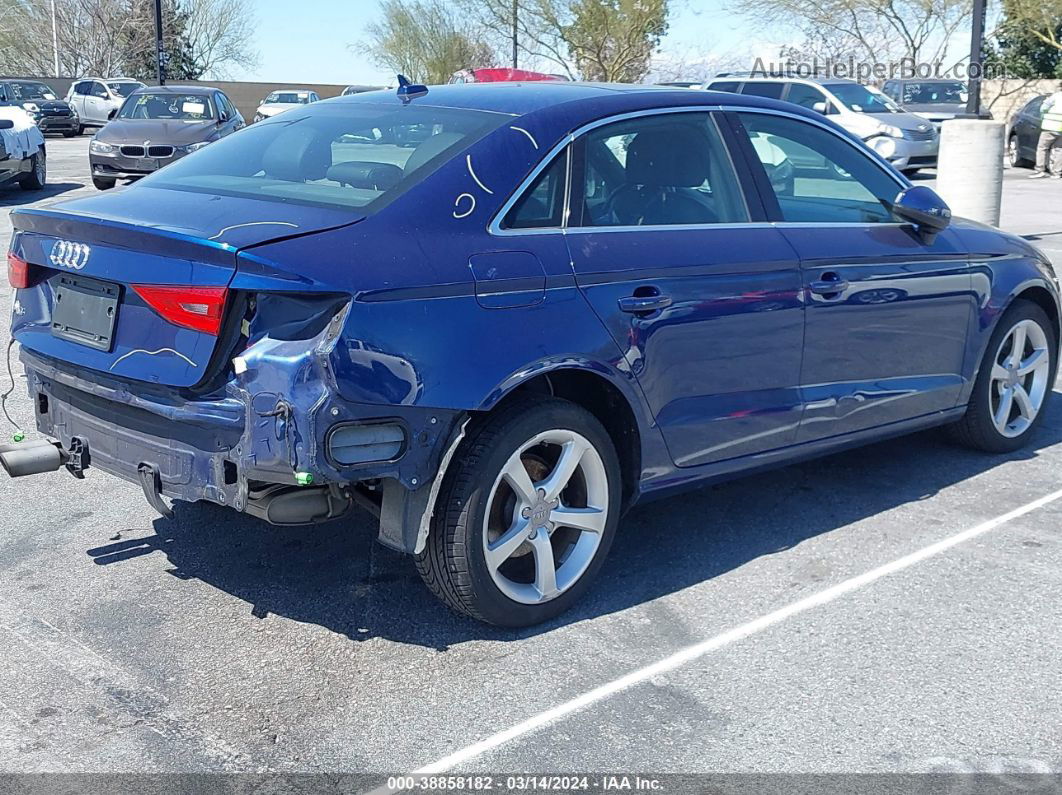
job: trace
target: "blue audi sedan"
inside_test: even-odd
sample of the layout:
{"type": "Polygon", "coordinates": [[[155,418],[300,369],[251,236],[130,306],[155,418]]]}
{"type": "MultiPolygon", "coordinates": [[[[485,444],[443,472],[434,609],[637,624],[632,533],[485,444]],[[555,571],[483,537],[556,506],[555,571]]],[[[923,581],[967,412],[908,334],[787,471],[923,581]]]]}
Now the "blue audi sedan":
{"type": "Polygon", "coordinates": [[[344,97],[299,108],[220,140],[123,190],[12,213],[15,231],[7,263],[15,294],[13,323],[42,439],[5,447],[0,457],[11,476],[66,469],[79,478],[94,468],[139,485],[149,502],[166,515],[174,501],[218,503],[283,526],[342,518],[357,505],[379,516],[379,542],[412,555],[426,585],[452,609],[492,624],[523,627],[555,617],[587,592],[630,505],[721,479],[940,424],[974,448],[999,453],[1025,445],[1042,421],[1055,376],[1059,341],[1059,289],[1048,260],[1026,241],[959,218],[926,186],[914,186],[860,142],[814,111],[751,96],[632,86],[538,83],[404,88],[344,97]]]}

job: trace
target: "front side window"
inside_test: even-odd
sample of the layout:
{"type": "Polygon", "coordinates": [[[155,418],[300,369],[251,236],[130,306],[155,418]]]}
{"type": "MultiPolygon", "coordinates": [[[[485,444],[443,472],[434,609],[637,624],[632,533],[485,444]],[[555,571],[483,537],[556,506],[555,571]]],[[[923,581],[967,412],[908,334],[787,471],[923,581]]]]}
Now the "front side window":
{"type": "Polygon", "coordinates": [[[640,117],[607,125],[588,132],[579,139],[580,166],[578,182],[581,191],[571,225],[594,227],[740,223],[748,220],[747,210],[727,152],[710,114],[689,112],[640,117]]]}
{"type": "Polygon", "coordinates": [[[895,179],[855,146],[838,135],[811,123],[776,115],[757,113],[740,113],[740,118],[752,144],[755,154],[765,171],[779,205],[782,220],[794,222],[852,223],[885,223],[897,221],[891,211],[892,202],[901,189],[895,179]]]}
{"type": "Polygon", "coordinates": [[[790,85],[786,100],[790,102],[801,106],[810,110],[815,110],[815,105],[821,103],[826,106],[826,97],[821,91],[813,86],[800,83],[794,83],[790,85]]]}
{"type": "Polygon", "coordinates": [[[837,99],[842,104],[850,110],[860,113],[898,113],[903,111],[889,97],[874,88],[854,83],[829,84],[828,88],[837,99]]]}
{"type": "Polygon", "coordinates": [[[191,157],[180,159],[137,183],[154,187],[281,202],[355,209],[362,213],[373,212],[427,177],[439,166],[511,118],[503,114],[423,105],[402,106],[346,103],[339,105],[320,103],[300,114],[286,113],[242,130],[239,135],[227,136],[191,157]]]}
{"type": "Polygon", "coordinates": [[[105,86],[102,83],[96,82],[91,83],[91,93],[95,96],[101,98],[108,98],[109,94],[105,86]]]}
{"type": "Polygon", "coordinates": [[[709,86],[709,90],[733,93],[738,93],[741,87],[741,83],[736,81],[724,81],[722,82],[714,82],[709,86]]]}
{"type": "Polygon", "coordinates": [[[211,96],[203,94],[184,95],[168,93],[142,93],[132,97],[125,102],[116,117],[122,119],[166,119],[190,122],[199,122],[216,118],[211,96]]]}
{"type": "Polygon", "coordinates": [[[83,81],[75,84],[74,90],[76,95],[86,96],[91,94],[92,83],[88,81],[83,81]]]}

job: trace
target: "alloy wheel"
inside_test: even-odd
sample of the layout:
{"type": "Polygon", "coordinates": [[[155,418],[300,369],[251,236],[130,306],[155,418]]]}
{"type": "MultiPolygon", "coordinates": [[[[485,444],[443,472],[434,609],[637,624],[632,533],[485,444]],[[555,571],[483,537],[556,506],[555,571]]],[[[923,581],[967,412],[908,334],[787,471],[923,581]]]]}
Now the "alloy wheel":
{"type": "Polygon", "coordinates": [[[37,181],[43,186],[46,182],[47,173],[45,156],[43,152],[39,152],[36,157],[34,166],[35,174],[37,181]]]}
{"type": "Polygon", "coordinates": [[[1018,436],[1026,431],[1038,415],[1048,390],[1048,380],[1051,372],[1050,349],[1044,329],[1033,320],[1023,319],[1013,326],[1004,337],[993,359],[989,396],[992,421],[997,431],[1008,439],[1018,436]]]}
{"type": "Polygon", "coordinates": [[[578,582],[593,560],[600,545],[608,517],[609,491],[606,469],[600,454],[584,436],[572,430],[556,429],[539,433],[522,445],[507,460],[491,488],[483,529],[484,557],[492,580],[506,597],[523,604],[539,604],[555,599],[578,582]]]}
{"type": "Polygon", "coordinates": [[[1019,164],[1018,142],[1016,136],[1011,136],[1008,142],[1007,151],[1009,164],[1013,167],[1017,167],[1019,164]]]}

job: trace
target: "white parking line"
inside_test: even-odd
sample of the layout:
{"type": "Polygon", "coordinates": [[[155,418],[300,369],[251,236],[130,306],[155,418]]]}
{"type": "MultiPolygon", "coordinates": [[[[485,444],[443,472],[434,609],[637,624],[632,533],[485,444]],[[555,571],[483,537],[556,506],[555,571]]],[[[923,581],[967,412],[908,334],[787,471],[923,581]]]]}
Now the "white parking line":
{"type": "MultiPolygon", "coordinates": [[[[816,607],[826,604],[889,575],[906,569],[1062,498],[1062,490],[1058,490],[1002,515],[965,530],[835,585],[701,642],[687,647],[659,661],[620,677],[420,768],[409,774],[415,776],[438,774],[470,761],[490,751],[654,677],[696,660],[715,650],[763,631],[787,619],[816,607]]],[[[370,794],[390,792],[389,788],[381,787],[370,794]]]]}

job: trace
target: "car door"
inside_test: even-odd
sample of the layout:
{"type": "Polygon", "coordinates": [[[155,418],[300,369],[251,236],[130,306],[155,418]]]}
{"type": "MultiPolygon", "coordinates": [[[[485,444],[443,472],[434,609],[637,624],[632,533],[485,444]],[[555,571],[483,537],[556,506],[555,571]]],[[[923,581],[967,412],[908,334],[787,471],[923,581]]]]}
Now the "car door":
{"type": "Polygon", "coordinates": [[[789,444],[795,436],[802,410],[798,385],[803,328],[799,265],[783,235],[766,223],[755,193],[747,194],[712,113],[671,110],[602,123],[577,137],[574,151],[572,209],[565,235],[579,288],[623,352],[623,365],[635,374],[677,466],[693,466],[753,454],[789,444]]]}
{"type": "Polygon", "coordinates": [[[763,148],[747,145],[760,136],[783,152],[815,151],[828,165],[821,169],[796,169],[792,184],[780,187],[762,168],[757,173],[770,214],[801,260],[806,319],[801,379],[806,407],[798,439],[802,441],[838,436],[955,407],[964,383],[963,363],[969,322],[976,309],[966,252],[947,229],[929,242],[891,213],[891,202],[908,184],[848,137],[820,123],[797,116],[752,110],[737,113],[749,159],[763,162],[763,148]]]}
{"type": "Polygon", "coordinates": [[[68,99],[75,111],[83,122],[87,119],[85,99],[91,88],[91,81],[79,81],[73,84],[68,99]]]}
{"type": "Polygon", "coordinates": [[[90,81],[88,85],[89,93],[84,97],[85,107],[85,118],[95,124],[104,125],[108,120],[108,115],[111,107],[108,101],[110,96],[109,91],[103,83],[98,81],[90,81]]]}

